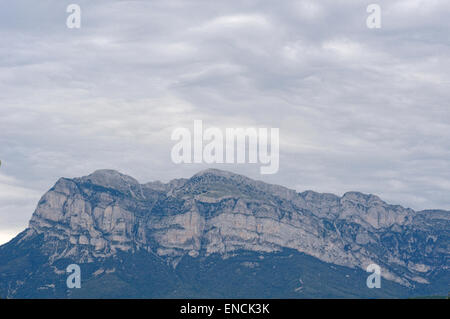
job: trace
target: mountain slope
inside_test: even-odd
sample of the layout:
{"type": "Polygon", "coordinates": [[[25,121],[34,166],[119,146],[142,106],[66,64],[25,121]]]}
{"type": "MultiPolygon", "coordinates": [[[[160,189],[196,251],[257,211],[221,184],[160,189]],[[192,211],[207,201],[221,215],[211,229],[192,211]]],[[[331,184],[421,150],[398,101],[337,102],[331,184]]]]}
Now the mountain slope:
{"type": "Polygon", "coordinates": [[[416,211],[385,203],[376,196],[350,192],[341,197],[308,191],[301,193],[279,186],[252,180],[243,176],[219,170],[202,171],[191,178],[175,180],[165,184],[158,182],[142,184],[130,177],[111,170],[101,170],[83,178],[61,179],[40,200],[27,229],[11,242],[0,247],[0,296],[15,297],[129,297],[155,298],[176,297],[259,297],[401,297],[428,294],[447,294],[449,285],[448,271],[450,215],[447,211],[416,211]],[[79,263],[82,269],[83,289],[68,290],[65,284],[65,267],[71,263],[79,263]],[[383,289],[369,289],[365,286],[366,266],[372,263],[380,265],[384,279],[383,289]],[[273,279],[273,269],[279,269],[278,281],[273,279]]]}

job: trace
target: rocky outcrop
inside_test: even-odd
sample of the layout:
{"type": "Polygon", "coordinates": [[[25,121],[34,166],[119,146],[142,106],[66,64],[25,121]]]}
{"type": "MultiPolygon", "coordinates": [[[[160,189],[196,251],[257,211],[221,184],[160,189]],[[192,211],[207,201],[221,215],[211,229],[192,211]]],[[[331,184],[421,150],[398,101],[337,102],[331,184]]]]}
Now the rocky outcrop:
{"type": "Polygon", "coordinates": [[[112,256],[119,251],[132,252],[142,250],[154,253],[175,267],[181,258],[187,255],[194,257],[218,254],[224,258],[237,254],[241,250],[269,253],[291,248],[329,263],[361,269],[372,263],[380,264],[384,277],[409,287],[417,283],[427,283],[434,272],[448,269],[450,214],[445,211],[426,211],[418,212],[398,206],[389,205],[376,196],[350,192],[341,197],[309,191],[301,193],[279,186],[267,184],[228,172],[217,170],[202,171],[189,179],[178,179],[166,184],[159,182],[141,184],[131,177],[109,170],[101,170],[83,178],[68,179],[62,178],[40,200],[31,220],[27,235],[20,240],[36,234],[44,234],[42,249],[53,261],[67,257],[84,262],[112,256]]]}

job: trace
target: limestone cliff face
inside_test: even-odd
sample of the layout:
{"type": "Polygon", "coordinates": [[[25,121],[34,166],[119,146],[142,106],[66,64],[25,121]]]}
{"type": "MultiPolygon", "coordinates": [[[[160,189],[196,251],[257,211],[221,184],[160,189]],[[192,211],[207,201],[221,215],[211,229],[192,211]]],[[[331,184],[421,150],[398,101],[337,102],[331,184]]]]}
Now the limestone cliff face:
{"type": "Polygon", "coordinates": [[[43,250],[52,260],[67,257],[84,262],[111,256],[120,251],[145,250],[156,254],[175,267],[182,256],[206,256],[216,253],[226,258],[243,250],[262,252],[276,252],[288,247],[334,264],[365,269],[368,264],[375,263],[382,267],[382,275],[386,278],[408,286],[415,282],[426,283],[435,270],[448,270],[450,213],[443,211],[428,211],[418,212],[398,206],[389,205],[376,196],[350,192],[341,197],[330,194],[320,194],[310,191],[301,193],[279,186],[267,184],[224,171],[208,170],[199,173],[188,179],[175,180],[167,184],[156,182],[141,185],[134,179],[111,170],[102,170],[85,177],[72,179],[61,179],[42,197],[31,220],[27,235],[44,234],[43,250]]]}

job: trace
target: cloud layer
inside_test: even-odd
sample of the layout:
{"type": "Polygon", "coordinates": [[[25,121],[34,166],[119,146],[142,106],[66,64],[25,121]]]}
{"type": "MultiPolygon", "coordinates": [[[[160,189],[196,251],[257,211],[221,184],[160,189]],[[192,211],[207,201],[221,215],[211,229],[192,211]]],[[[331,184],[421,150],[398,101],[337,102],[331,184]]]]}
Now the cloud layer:
{"type": "Polygon", "coordinates": [[[270,176],[259,176],[259,165],[219,166],[256,178],[301,190],[309,189],[340,194],[352,190],[378,194],[385,200],[414,208],[450,208],[450,44],[448,39],[450,2],[442,0],[414,0],[378,1],[382,9],[382,28],[375,30],[366,28],[366,2],[337,0],[272,2],[247,0],[231,1],[77,1],[82,10],[82,29],[68,29],[65,24],[67,2],[54,0],[36,2],[19,0],[0,4],[0,134],[0,243],[25,227],[39,197],[61,176],[71,177],[85,175],[98,168],[114,168],[138,178],[142,182],[187,177],[206,166],[202,165],[175,165],[170,162],[171,132],[176,127],[192,127],[194,119],[201,119],[206,127],[280,127],[280,173],[270,176]]]}

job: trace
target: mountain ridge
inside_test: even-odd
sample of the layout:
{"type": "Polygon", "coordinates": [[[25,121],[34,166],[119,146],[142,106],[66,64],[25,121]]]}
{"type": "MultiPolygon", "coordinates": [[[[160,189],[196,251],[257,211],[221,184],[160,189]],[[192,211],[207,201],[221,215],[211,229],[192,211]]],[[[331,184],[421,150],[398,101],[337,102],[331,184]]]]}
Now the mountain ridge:
{"type": "Polygon", "coordinates": [[[316,258],[322,262],[364,271],[368,264],[377,263],[382,267],[382,277],[409,289],[423,285],[433,286],[435,280],[448,272],[449,230],[449,211],[431,210],[417,211],[397,205],[389,205],[377,196],[358,192],[348,192],[341,196],[306,191],[300,193],[282,186],[269,184],[227,171],[207,169],[187,179],[175,179],[167,183],[155,182],[140,184],[136,179],[113,170],[100,170],[80,178],[62,178],[41,198],[26,230],[14,242],[16,246],[42,236],[42,244],[39,249],[49,265],[68,258],[79,263],[94,264],[121,254],[149,253],[176,270],[180,262],[188,258],[238,258],[242,252],[265,254],[279,254],[287,249],[316,258]]]}
{"type": "MultiPolygon", "coordinates": [[[[298,191],[285,186],[269,183],[259,180],[255,180],[240,174],[215,168],[207,168],[196,173],[189,178],[175,178],[165,183],[159,180],[142,183],[129,175],[125,174],[113,169],[99,169],[88,175],[81,177],[82,178],[87,178],[91,176],[106,174],[110,174],[119,175],[127,179],[133,180],[137,184],[144,186],[158,187],[162,190],[165,190],[167,186],[176,185],[180,186],[181,185],[192,178],[208,174],[213,174],[221,176],[234,177],[239,177],[249,181],[255,182],[258,185],[265,185],[270,188],[278,188],[285,191],[300,195],[314,194],[317,195],[342,199],[354,195],[365,197],[380,201],[388,205],[388,203],[380,198],[378,195],[371,193],[365,193],[354,190],[346,191],[340,196],[333,193],[325,192],[319,192],[309,189],[302,191],[298,191]]],[[[428,208],[417,210],[409,207],[405,207],[400,204],[389,204],[391,206],[398,206],[408,210],[412,210],[417,213],[420,212],[431,212],[433,211],[450,213],[450,210],[432,208],[428,208]]],[[[71,179],[72,178],[63,178],[64,179],[71,179]]]]}

